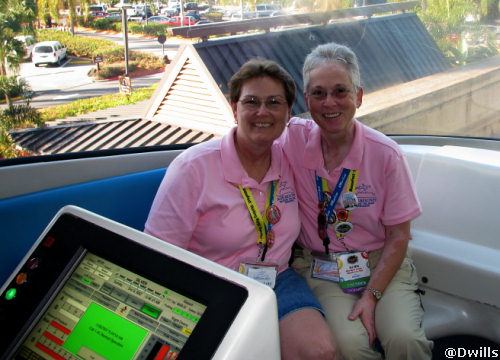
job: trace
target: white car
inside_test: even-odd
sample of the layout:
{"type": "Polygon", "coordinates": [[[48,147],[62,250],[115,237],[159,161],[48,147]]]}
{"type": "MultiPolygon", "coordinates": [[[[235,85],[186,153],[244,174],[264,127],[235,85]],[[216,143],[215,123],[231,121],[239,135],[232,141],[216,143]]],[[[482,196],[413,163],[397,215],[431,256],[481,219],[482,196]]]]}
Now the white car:
{"type": "Polygon", "coordinates": [[[61,65],[62,61],[67,58],[67,49],[58,41],[46,41],[35,44],[32,53],[32,61],[37,68],[41,64],[54,64],[61,65]]]}

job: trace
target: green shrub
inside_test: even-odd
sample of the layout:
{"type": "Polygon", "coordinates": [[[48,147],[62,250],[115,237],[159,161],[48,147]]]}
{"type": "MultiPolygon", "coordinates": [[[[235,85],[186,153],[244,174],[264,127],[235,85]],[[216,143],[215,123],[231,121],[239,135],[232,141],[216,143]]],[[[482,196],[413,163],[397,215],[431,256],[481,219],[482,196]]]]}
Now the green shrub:
{"type": "Polygon", "coordinates": [[[217,22],[222,21],[223,13],[218,11],[212,11],[205,14],[206,18],[212,21],[217,22]]]}
{"type": "Polygon", "coordinates": [[[14,129],[19,128],[31,127],[41,125],[43,124],[40,113],[27,102],[26,104],[13,105],[3,110],[0,114],[0,121],[3,127],[10,130],[14,129]]]}
{"type": "Polygon", "coordinates": [[[146,24],[133,23],[129,24],[129,30],[131,33],[138,34],[142,34],[149,35],[153,36],[164,35],[168,36],[167,29],[169,26],[162,24],[146,24]]]}
{"type": "Polygon", "coordinates": [[[33,93],[30,86],[25,79],[14,75],[15,76],[0,76],[0,99],[4,99],[7,94],[10,98],[23,97],[31,98],[33,93]]]}
{"type": "Polygon", "coordinates": [[[19,154],[17,150],[16,149],[16,145],[12,138],[8,132],[8,131],[0,127],[0,158],[15,158],[19,156],[19,154]]]}
{"type": "Polygon", "coordinates": [[[98,19],[94,19],[91,23],[91,27],[95,29],[102,30],[110,30],[112,27],[113,23],[109,20],[105,18],[96,18],[98,19]]]}
{"type": "Polygon", "coordinates": [[[158,57],[154,55],[138,51],[131,51],[130,55],[130,59],[137,62],[139,67],[145,69],[150,70],[163,68],[164,65],[163,60],[158,57]]]}
{"type": "Polygon", "coordinates": [[[86,16],[81,15],[76,17],[76,22],[78,26],[89,27],[90,24],[92,19],[90,17],[86,17],[86,16]]]}
{"type": "MultiPolygon", "coordinates": [[[[102,64],[99,71],[94,76],[98,79],[108,79],[123,75],[124,75],[125,71],[125,63],[102,64]]],[[[130,61],[128,65],[129,71],[130,72],[136,71],[138,67],[136,62],[130,61]]]]}
{"type": "Polygon", "coordinates": [[[116,46],[112,47],[104,48],[101,50],[98,49],[94,54],[95,55],[99,55],[103,57],[103,62],[109,64],[117,62],[124,61],[124,47],[122,46],[116,46]]]}

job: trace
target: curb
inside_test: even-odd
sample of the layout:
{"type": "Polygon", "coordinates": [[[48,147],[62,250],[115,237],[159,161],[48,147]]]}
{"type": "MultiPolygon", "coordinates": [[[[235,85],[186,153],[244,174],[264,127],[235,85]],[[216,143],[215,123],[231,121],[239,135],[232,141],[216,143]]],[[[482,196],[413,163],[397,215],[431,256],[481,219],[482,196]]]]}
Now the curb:
{"type": "MultiPolygon", "coordinates": [[[[92,32],[90,33],[109,34],[120,35],[123,33],[111,30],[100,30],[91,28],[81,27],[75,27],[75,31],[92,32]]],[[[152,35],[140,34],[128,33],[128,36],[132,36],[142,38],[156,39],[158,37],[152,35]]]]}

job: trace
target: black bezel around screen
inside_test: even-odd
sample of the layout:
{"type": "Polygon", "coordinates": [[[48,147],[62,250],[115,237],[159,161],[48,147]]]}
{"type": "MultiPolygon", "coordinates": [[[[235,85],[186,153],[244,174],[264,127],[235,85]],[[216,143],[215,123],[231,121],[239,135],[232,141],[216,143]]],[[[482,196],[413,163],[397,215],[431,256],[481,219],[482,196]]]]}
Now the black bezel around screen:
{"type": "Polygon", "coordinates": [[[16,286],[19,292],[14,300],[6,300],[3,293],[0,302],[0,323],[7,325],[8,333],[0,338],[0,348],[6,350],[1,358],[8,360],[22,342],[40,315],[48,306],[51,301],[51,295],[61,287],[86,251],[92,253],[126,269],[177,292],[206,306],[206,310],[182,349],[178,359],[211,359],[248,296],[248,290],[243,287],[151,249],[76,216],[69,214],[62,214],[48,232],[40,244],[33,252],[21,270],[27,272],[29,281],[21,285],[15,283],[15,278],[5,289],[16,286]],[[40,260],[37,268],[31,270],[27,265],[32,257],[40,260]],[[48,248],[43,241],[48,238],[55,239],[48,248]]]}

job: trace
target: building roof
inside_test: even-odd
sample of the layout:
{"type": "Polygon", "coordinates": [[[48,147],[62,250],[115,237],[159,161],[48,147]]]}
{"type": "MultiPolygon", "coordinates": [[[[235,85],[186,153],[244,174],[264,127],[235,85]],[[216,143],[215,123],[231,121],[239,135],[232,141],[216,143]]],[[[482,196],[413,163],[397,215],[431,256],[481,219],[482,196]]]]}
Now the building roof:
{"type": "Polygon", "coordinates": [[[203,42],[194,45],[199,55],[224,94],[228,93],[227,83],[233,73],[237,71],[241,65],[249,59],[258,56],[276,61],[286,69],[295,80],[297,87],[296,102],[293,108],[293,114],[300,114],[307,111],[303,97],[302,68],[305,57],[317,45],[333,41],[350,46],[357,55],[360,65],[362,83],[366,93],[427,76],[447,70],[450,66],[416,14],[412,13],[401,14],[352,20],[324,25],[278,31],[259,34],[217,39],[203,42]]]}
{"type": "Polygon", "coordinates": [[[195,130],[144,119],[129,119],[127,120],[101,120],[93,122],[67,124],[40,128],[11,131],[10,133],[17,145],[30,152],[41,155],[88,151],[115,149],[135,147],[203,142],[212,139],[215,135],[195,130]]]}
{"type": "Polygon", "coordinates": [[[146,115],[147,119],[220,135],[225,134],[234,124],[234,118],[230,105],[209,71],[193,46],[189,45],[181,45],[174,60],[168,65],[167,70],[155,92],[152,96],[152,103],[146,115]]]}
{"type": "Polygon", "coordinates": [[[290,72],[297,85],[297,100],[292,109],[294,115],[307,112],[303,97],[302,68],[304,58],[316,45],[333,41],[350,46],[357,54],[360,64],[362,82],[366,93],[431,75],[447,70],[449,66],[439,49],[414,12],[335,23],[323,26],[314,26],[205,41],[194,45],[188,44],[181,47],[172,63],[168,65],[163,77],[151,100],[145,119],[100,121],[10,132],[17,144],[27,151],[38,154],[49,154],[141,146],[201,142],[225,134],[234,124],[232,112],[227,99],[228,81],[244,62],[257,56],[275,60],[290,72]]]}

